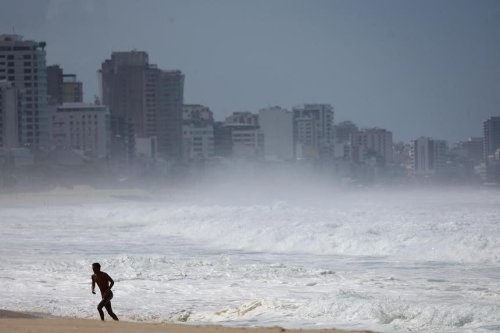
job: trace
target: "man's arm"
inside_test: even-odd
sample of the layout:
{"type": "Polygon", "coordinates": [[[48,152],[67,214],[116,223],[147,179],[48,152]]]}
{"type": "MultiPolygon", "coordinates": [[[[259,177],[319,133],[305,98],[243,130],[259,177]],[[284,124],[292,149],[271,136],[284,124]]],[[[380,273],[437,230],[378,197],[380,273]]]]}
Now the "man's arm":
{"type": "Polygon", "coordinates": [[[95,284],[96,284],[95,282],[94,275],[91,276],[92,282],[92,293],[95,294],[95,284]]]}
{"type": "Polygon", "coordinates": [[[108,290],[109,290],[113,287],[114,283],[114,280],[107,274],[106,273],[107,277],[107,278],[110,283],[108,290]]]}

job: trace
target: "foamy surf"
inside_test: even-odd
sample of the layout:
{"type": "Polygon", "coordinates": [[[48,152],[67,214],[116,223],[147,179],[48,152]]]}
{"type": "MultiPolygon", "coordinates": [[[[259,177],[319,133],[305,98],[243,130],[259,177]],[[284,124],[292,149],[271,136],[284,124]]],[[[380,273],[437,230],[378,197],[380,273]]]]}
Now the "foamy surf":
{"type": "Polygon", "coordinates": [[[140,201],[115,201],[74,205],[60,204],[40,205],[35,210],[20,205],[1,208],[0,261],[0,308],[83,318],[96,317],[97,297],[90,294],[90,264],[97,260],[116,280],[114,308],[123,318],[139,321],[175,321],[191,323],[221,323],[225,325],[362,328],[388,332],[414,331],[423,332],[492,332],[500,328],[500,263],[499,196],[490,191],[470,190],[465,193],[439,192],[421,193],[407,192],[374,194],[367,190],[332,198],[328,205],[303,205],[284,200],[244,205],[184,202],[140,201]]]}

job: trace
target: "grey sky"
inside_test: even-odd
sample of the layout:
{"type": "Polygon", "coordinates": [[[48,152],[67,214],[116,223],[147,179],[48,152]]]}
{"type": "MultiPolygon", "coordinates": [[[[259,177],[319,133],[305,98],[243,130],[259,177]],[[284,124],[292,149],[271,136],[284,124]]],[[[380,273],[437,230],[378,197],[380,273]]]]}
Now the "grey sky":
{"type": "Polygon", "coordinates": [[[408,140],[423,135],[455,141],[482,135],[482,121],[493,115],[500,115],[500,1],[423,0],[419,1],[391,0],[298,1],[288,0],[239,1],[235,0],[192,1],[142,0],[0,0],[0,34],[14,31],[28,39],[47,41],[48,64],[61,64],[67,73],[76,73],[84,83],[85,99],[91,101],[97,92],[96,71],[111,52],[135,49],[147,51],[151,62],[165,69],[180,69],[186,74],[185,102],[209,105],[218,120],[234,111],[247,110],[254,112],[266,106],[279,105],[289,108],[297,104],[314,102],[334,104],[336,111],[336,121],[351,120],[361,126],[379,126],[393,131],[395,140],[408,140]]]}

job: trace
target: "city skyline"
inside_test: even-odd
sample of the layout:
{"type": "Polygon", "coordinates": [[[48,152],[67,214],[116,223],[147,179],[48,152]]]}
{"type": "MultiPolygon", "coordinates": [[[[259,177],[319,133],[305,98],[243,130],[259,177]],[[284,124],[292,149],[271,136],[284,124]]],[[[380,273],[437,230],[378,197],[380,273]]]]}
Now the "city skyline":
{"type": "Polygon", "coordinates": [[[113,12],[116,1],[8,1],[3,1],[0,28],[3,33],[11,33],[13,29],[28,40],[42,40],[47,42],[47,65],[59,64],[67,71],[75,74],[84,82],[85,101],[92,101],[94,95],[98,95],[96,71],[112,51],[128,51],[134,49],[148,52],[151,62],[165,69],[178,69],[186,73],[185,102],[209,105],[217,119],[222,119],[233,112],[246,110],[256,113],[260,109],[278,104],[288,109],[303,103],[329,103],[335,107],[336,121],[351,120],[361,127],[379,127],[391,130],[396,140],[407,141],[422,136],[457,141],[482,134],[482,120],[498,114],[500,102],[500,46],[496,43],[500,29],[500,4],[493,1],[470,2],[466,1],[418,2],[379,1],[375,2],[320,1],[316,2],[288,1],[261,2],[217,1],[206,2],[190,1],[148,2],[121,1],[119,14],[113,12]]]}

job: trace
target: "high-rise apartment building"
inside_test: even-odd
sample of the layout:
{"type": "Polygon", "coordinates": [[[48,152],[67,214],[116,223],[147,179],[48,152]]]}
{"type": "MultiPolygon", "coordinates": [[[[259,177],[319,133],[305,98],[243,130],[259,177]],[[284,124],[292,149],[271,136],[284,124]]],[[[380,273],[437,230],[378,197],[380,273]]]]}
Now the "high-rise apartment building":
{"type": "Polygon", "coordinates": [[[262,132],[259,127],[251,125],[239,124],[234,124],[230,125],[225,125],[231,129],[232,155],[233,158],[250,160],[261,159],[263,156],[263,145],[264,145],[262,132]]]}
{"type": "Polygon", "coordinates": [[[376,128],[371,128],[369,129],[364,129],[360,131],[352,132],[350,135],[352,159],[357,162],[361,161],[368,157],[374,157],[380,165],[385,166],[393,162],[393,147],[392,132],[384,129],[376,128]]]}
{"type": "Polygon", "coordinates": [[[215,153],[214,148],[214,130],[213,125],[209,124],[202,125],[188,124],[183,125],[184,152],[183,156],[187,162],[203,161],[213,157],[215,153]]]}
{"type": "Polygon", "coordinates": [[[0,148],[14,148],[19,146],[19,134],[18,132],[19,128],[18,123],[19,113],[21,106],[21,98],[16,87],[14,87],[12,82],[4,81],[0,81],[0,148]]]}
{"type": "Polygon", "coordinates": [[[263,134],[264,146],[264,157],[266,160],[279,161],[286,161],[294,159],[293,123],[293,113],[278,106],[268,108],[259,110],[259,120],[260,128],[263,134]]]}
{"type": "Polygon", "coordinates": [[[484,148],[484,158],[486,166],[486,176],[487,180],[496,183],[500,183],[500,117],[492,117],[484,122],[483,126],[484,132],[484,142],[483,140],[484,148]]]}
{"type": "Polygon", "coordinates": [[[83,83],[77,80],[76,74],[64,74],[62,68],[58,65],[53,65],[51,66],[47,66],[47,80],[48,102],[51,105],[60,105],[64,103],[81,103],[83,100],[83,83]]]}
{"type": "Polygon", "coordinates": [[[456,155],[461,159],[465,159],[472,162],[474,166],[484,162],[484,148],[483,137],[470,137],[468,140],[459,142],[456,144],[453,150],[456,155]]]}
{"type": "Polygon", "coordinates": [[[293,108],[295,131],[296,155],[298,159],[318,159],[328,160],[333,158],[334,148],[334,135],[333,131],[334,121],[334,108],[329,104],[305,104],[293,108]]]}
{"type": "Polygon", "coordinates": [[[184,160],[188,162],[199,162],[211,158],[215,155],[214,132],[214,122],[213,113],[208,106],[197,104],[185,104],[183,107],[183,134],[184,160]]]}
{"type": "Polygon", "coordinates": [[[219,122],[215,122],[213,127],[214,129],[214,152],[215,156],[224,157],[228,158],[232,156],[232,131],[231,127],[226,126],[224,122],[220,121],[219,122]]]}
{"type": "Polygon", "coordinates": [[[357,125],[350,121],[343,121],[334,126],[335,135],[335,139],[336,143],[350,143],[352,133],[358,132],[359,129],[358,129],[357,125]]]}
{"type": "MultiPolygon", "coordinates": [[[[100,80],[100,95],[101,102],[109,107],[113,119],[120,123],[130,124],[134,128],[135,136],[144,138],[153,136],[157,138],[158,152],[160,156],[174,160],[179,160],[182,156],[182,118],[184,75],[179,70],[169,71],[159,69],[154,65],[149,64],[148,53],[140,51],[131,51],[129,52],[113,52],[110,59],[105,60],[99,72],[100,80]]],[[[112,136],[116,138],[118,134],[113,132],[112,136]]]]}
{"type": "Polygon", "coordinates": [[[58,105],[62,104],[62,93],[63,73],[63,69],[58,65],[47,66],[47,101],[49,105],[58,105]]]}
{"type": "Polygon", "coordinates": [[[415,176],[428,176],[434,174],[444,167],[446,162],[447,145],[444,140],[434,140],[430,138],[421,137],[416,140],[412,141],[410,155],[412,159],[412,170],[415,176]]]}
{"type": "Polygon", "coordinates": [[[110,145],[110,117],[108,108],[104,105],[100,105],[81,103],[65,103],[56,107],[55,111],[52,115],[52,128],[53,144],[60,149],[77,149],[82,151],[85,155],[95,158],[107,158],[110,145]]]}
{"type": "Polygon", "coordinates": [[[318,128],[317,121],[312,117],[294,117],[295,156],[298,160],[319,159],[320,155],[319,141],[318,128]]]}
{"type": "Polygon", "coordinates": [[[216,128],[215,133],[215,149],[217,154],[222,147],[220,143],[229,140],[229,146],[230,156],[234,158],[250,160],[261,159],[263,156],[263,135],[259,125],[259,115],[246,111],[242,111],[240,112],[234,112],[226,118],[222,126],[223,130],[220,128],[216,128]]]}
{"type": "Polygon", "coordinates": [[[62,95],[62,103],[81,103],[83,100],[83,83],[80,81],[78,81],[75,74],[63,74],[62,95]]]}
{"type": "Polygon", "coordinates": [[[144,130],[145,136],[156,136],[158,141],[158,153],[170,160],[174,160],[181,161],[183,152],[183,134],[182,130],[183,120],[183,102],[184,76],[181,71],[175,70],[163,70],[159,69],[154,66],[150,66],[146,73],[145,103],[146,107],[145,111],[147,116],[145,123],[146,127],[144,130]]]}
{"type": "Polygon", "coordinates": [[[137,136],[141,137],[145,136],[145,118],[153,118],[153,115],[146,115],[144,111],[145,107],[145,75],[148,65],[148,56],[146,52],[133,51],[131,52],[113,52],[111,58],[104,61],[99,72],[101,89],[100,96],[101,103],[108,106],[113,117],[119,118],[132,123],[137,136]]]}
{"type": "Polygon", "coordinates": [[[485,121],[483,125],[484,133],[484,139],[483,143],[484,151],[484,156],[486,162],[490,156],[494,155],[497,150],[500,149],[500,117],[492,117],[485,121]]]}
{"type": "Polygon", "coordinates": [[[49,147],[49,132],[50,120],[48,115],[47,102],[47,80],[45,42],[39,42],[28,40],[23,40],[23,37],[18,35],[0,35],[0,80],[6,80],[12,83],[22,95],[22,105],[19,118],[19,132],[20,144],[27,147],[44,149],[49,147]]]}

